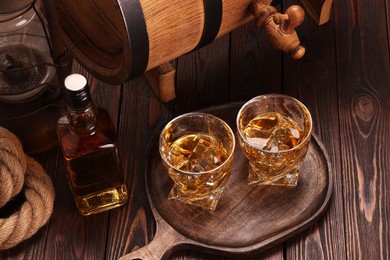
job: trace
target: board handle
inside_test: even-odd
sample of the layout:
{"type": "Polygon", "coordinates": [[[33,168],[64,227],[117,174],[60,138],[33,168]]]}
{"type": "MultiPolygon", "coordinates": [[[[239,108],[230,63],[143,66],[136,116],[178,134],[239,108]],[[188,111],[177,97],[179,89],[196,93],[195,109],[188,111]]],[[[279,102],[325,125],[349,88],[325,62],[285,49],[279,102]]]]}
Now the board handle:
{"type": "Polygon", "coordinates": [[[305,14],[304,10],[300,6],[294,5],[288,8],[285,14],[281,14],[272,6],[270,6],[266,0],[253,0],[250,6],[251,12],[255,19],[257,26],[265,30],[267,37],[275,48],[290,54],[293,59],[300,59],[305,54],[305,48],[300,45],[300,41],[294,29],[303,22],[305,14]]]}
{"type": "Polygon", "coordinates": [[[157,227],[155,236],[151,242],[145,246],[141,248],[119,258],[121,260],[155,260],[166,259],[176,250],[181,246],[187,244],[191,244],[190,240],[183,236],[175,230],[164,221],[160,218],[156,219],[157,227]]]}

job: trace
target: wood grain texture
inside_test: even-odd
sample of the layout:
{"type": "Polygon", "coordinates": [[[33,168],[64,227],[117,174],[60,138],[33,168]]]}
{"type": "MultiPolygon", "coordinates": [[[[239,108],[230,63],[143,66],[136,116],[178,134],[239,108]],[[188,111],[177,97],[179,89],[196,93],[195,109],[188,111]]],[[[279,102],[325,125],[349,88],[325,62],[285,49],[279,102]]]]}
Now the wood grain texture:
{"type": "MultiPolygon", "coordinates": [[[[316,132],[328,150],[335,175],[334,195],[328,213],[310,229],[279,246],[247,259],[389,259],[390,245],[389,237],[390,161],[390,110],[388,100],[390,96],[389,39],[389,2],[384,0],[366,2],[349,0],[334,2],[334,11],[329,23],[320,27],[308,18],[297,30],[307,50],[303,60],[293,61],[273,49],[260,31],[250,22],[203,49],[178,58],[178,99],[164,105],[158,100],[143,77],[138,78],[120,86],[105,85],[91,77],[98,102],[105,105],[113,116],[117,118],[119,135],[124,144],[120,149],[132,197],[125,207],[86,219],[78,214],[71,196],[65,176],[64,165],[57,149],[49,151],[38,158],[55,183],[56,195],[54,213],[48,224],[30,239],[12,249],[0,252],[0,259],[115,259],[149,243],[153,237],[155,226],[142,186],[143,170],[145,166],[147,141],[173,115],[234,100],[244,100],[259,94],[269,92],[282,92],[298,97],[308,106],[312,113],[316,132]]],[[[199,259],[243,259],[232,255],[224,257],[193,250],[184,249],[171,255],[170,260],[199,259]]],[[[300,2],[290,0],[284,3],[284,8],[300,2]]],[[[85,73],[85,69],[74,67],[80,72],[85,73]]]]}
{"type": "Polygon", "coordinates": [[[266,5],[260,0],[255,0],[250,6],[251,12],[255,18],[256,25],[263,29],[274,48],[290,54],[292,58],[299,59],[305,54],[305,48],[300,43],[298,36],[295,31],[295,27],[299,26],[303,22],[305,15],[303,8],[297,5],[289,7],[284,14],[278,13],[273,6],[266,5]]]}
{"type": "MultiPolygon", "coordinates": [[[[217,37],[219,37],[226,34],[250,21],[253,18],[248,9],[248,7],[253,0],[223,0],[223,10],[222,23],[217,37]]],[[[268,0],[264,1],[270,4],[273,0],[268,0]]]]}
{"type": "Polygon", "coordinates": [[[167,62],[152,69],[144,73],[144,75],[147,79],[152,88],[156,94],[162,102],[169,102],[175,98],[175,86],[176,70],[170,62],[167,62]]]}
{"type": "MultiPolygon", "coordinates": [[[[340,156],[338,113],[337,78],[336,53],[334,49],[334,23],[332,19],[328,24],[319,27],[312,19],[306,19],[304,23],[297,29],[302,37],[302,42],[308,50],[302,60],[298,62],[287,57],[283,58],[284,73],[283,84],[284,92],[296,97],[304,103],[311,111],[314,127],[313,131],[319,135],[330,155],[335,178],[334,195],[330,209],[325,215],[322,221],[296,238],[287,243],[287,253],[288,259],[310,259],[317,255],[321,259],[342,259],[347,258],[344,243],[333,243],[329,241],[345,241],[343,209],[343,187],[340,156]]],[[[298,1],[284,1],[284,9],[298,1]]]]}
{"type": "MultiPolygon", "coordinates": [[[[385,1],[386,10],[387,22],[387,27],[390,23],[390,3],[387,1],[385,1]]],[[[390,30],[387,30],[388,40],[388,47],[390,50],[390,30]]]]}
{"type": "Polygon", "coordinates": [[[315,22],[319,25],[321,25],[329,21],[331,14],[333,0],[301,0],[304,6],[306,11],[315,22]]]}
{"type": "MultiPolygon", "coordinates": [[[[204,22],[204,8],[202,0],[180,0],[168,1],[160,0],[156,1],[142,0],[141,3],[144,13],[148,31],[150,47],[148,70],[169,61],[194,49],[197,45],[202,35],[204,22]]],[[[253,18],[248,9],[251,0],[222,0],[223,10],[221,26],[217,37],[221,37],[244,24],[253,18]]]]}
{"type": "Polygon", "coordinates": [[[144,180],[146,149],[151,138],[154,134],[168,118],[170,114],[160,102],[146,81],[145,77],[141,77],[136,80],[129,82],[123,86],[123,90],[122,105],[120,109],[120,117],[119,121],[121,125],[118,135],[120,141],[120,152],[122,156],[127,185],[129,192],[129,199],[127,207],[123,207],[116,212],[111,212],[109,227],[109,234],[107,244],[107,257],[110,259],[116,259],[128,252],[149,243],[154,233],[154,219],[151,214],[144,187],[145,183],[144,180]]]}
{"type": "MultiPolygon", "coordinates": [[[[203,31],[204,17],[204,13],[203,1],[199,0],[184,0],[162,1],[164,0],[151,1],[143,0],[141,2],[147,27],[149,39],[149,61],[147,70],[169,61],[181,55],[190,51],[196,47],[201,37],[203,31]]],[[[125,10],[130,12],[132,10],[125,10]]]]}
{"type": "Polygon", "coordinates": [[[228,101],[229,97],[229,36],[223,36],[207,46],[183,56],[178,60],[177,67],[175,113],[178,114],[205,107],[210,104],[220,104],[228,101]]]}
{"type": "Polygon", "coordinates": [[[122,78],[127,78],[126,69],[131,63],[131,57],[128,52],[129,44],[127,41],[122,41],[122,35],[126,35],[126,29],[120,13],[119,5],[108,1],[84,1],[82,2],[57,0],[55,4],[59,19],[58,22],[60,26],[58,29],[61,39],[67,48],[78,61],[80,63],[91,71],[106,78],[115,76],[122,78]]]}
{"type": "Polygon", "coordinates": [[[270,43],[261,29],[257,27],[253,21],[231,33],[231,57],[230,62],[231,66],[230,77],[230,101],[248,100],[257,95],[264,93],[281,92],[282,80],[281,53],[273,49],[270,43]]]}
{"type": "Polygon", "coordinates": [[[390,211],[389,192],[390,179],[389,175],[390,159],[389,161],[390,148],[389,144],[390,132],[389,100],[390,94],[390,70],[387,39],[386,30],[386,1],[380,1],[372,2],[369,11],[362,2],[352,1],[335,2],[336,39],[337,62],[339,87],[338,85],[340,125],[340,141],[343,145],[341,149],[343,180],[344,187],[343,192],[344,200],[346,244],[347,253],[351,258],[374,259],[390,259],[389,247],[390,243],[389,228],[390,211]],[[351,16],[345,17],[343,10],[351,10],[351,16]]]}

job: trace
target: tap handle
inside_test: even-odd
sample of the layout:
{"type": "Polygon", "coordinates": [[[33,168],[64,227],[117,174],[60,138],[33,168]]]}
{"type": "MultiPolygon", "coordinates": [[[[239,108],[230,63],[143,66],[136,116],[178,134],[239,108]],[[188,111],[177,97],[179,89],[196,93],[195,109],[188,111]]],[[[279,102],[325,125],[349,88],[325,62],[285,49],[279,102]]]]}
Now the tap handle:
{"type": "Polygon", "coordinates": [[[301,7],[297,5],[293,5],[286,10],[285,14],[276,13],[273,18],[275,23],[281,25],[281,29],[284,33],[288,34],[292,34],[295,30],[296,27],[300,25],[304,21],[305,13],[302,7],[301,7]]]}
{"type": "Polygon", "coordinates": [[[299,6],[294,5],[288,8],[285,14],[278,13],[274,7],[270,6],[266,0],[253,0],[250,6],[250,10],[255,18],[257,26],[264,29],[268,38],[276,49],[283,51],[290,54],[293,59],[300,59],[305,54],[305,48],[300,45],[300,41],[294,29],[304,21],[304,10],[299,6]]]}

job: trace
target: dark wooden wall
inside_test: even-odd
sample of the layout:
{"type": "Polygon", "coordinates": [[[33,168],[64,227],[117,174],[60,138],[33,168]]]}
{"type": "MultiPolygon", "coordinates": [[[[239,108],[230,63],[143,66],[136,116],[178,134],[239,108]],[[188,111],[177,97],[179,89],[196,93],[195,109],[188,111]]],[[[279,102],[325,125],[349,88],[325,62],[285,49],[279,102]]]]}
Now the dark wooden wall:
{"type": "MultiPolygon", "coordinates": [[[[251,259],[390,259],[390,72],[389,57],[390,35],[390,3],[386,0],[369,1],[347,0],[335,0],[330,22],[319,27],[308,17],[298,30],[302,43],[307,49],[306,55],[300,60],[293,60],[271,47],[260,30],[252,22],[217,40],[205,48],[185,55],[177,59],[176,100],[166,103],[160,103],[143,76],[119,86],[106,85],[89,76],[89,80],[95,89],[94,96],[96,103],[108,109],[117,122],[121,155],[124,163],[130,195],[129,203],[121,209],[85,218],[79,216],[75,209],[66,180],[63,163],[56,148],[38,158],[54,181],[57,195],[54,212],[49,224],[30,240],[9,251],[0,253],[0,258],[56,259],[115,259],[150,242],[154,235],[155,223],[150,211],[144,188],[144,171],[147,145],[153,135],[174,115],[202,108],[250,98],[263,93],[282,92],[293,96],[304,102],[312,112],[315,132],[323,142],[330,156],[335,181],[333,197],[329,209],[317,223],[297,236],[251,259]]],[[[223,259],[225,258],[194,251],[180,251],[173,254],[172,259],[223,259]]],[[[287,0],[283,4],[283,9],[300,2],[287,0]]],[[[74,70],[87,74],[85,70],[75,65],[74,70]]]]}

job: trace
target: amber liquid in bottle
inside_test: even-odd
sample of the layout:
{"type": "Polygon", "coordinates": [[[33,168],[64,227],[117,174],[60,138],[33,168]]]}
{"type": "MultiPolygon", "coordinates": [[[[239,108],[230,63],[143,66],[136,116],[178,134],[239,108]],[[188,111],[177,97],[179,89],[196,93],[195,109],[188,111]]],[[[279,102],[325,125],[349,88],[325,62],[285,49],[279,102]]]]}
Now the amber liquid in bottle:
{"type": "Polygon", "coordinates": [[[57,124],[57,132],[60,145],[65,159],[67,170],[69,183],[79,212],[83,215],[90,215],[121,206],[126,203],[128,196],[121,165],[118,153],[116,132],[113,124],[106,110],[99,108],[95,108],[91,100],[88,102],[82,102],[82,105],[76,105],[77,109],[71,106],[67,105],[68,115],[60,118],[57,124]]]}

